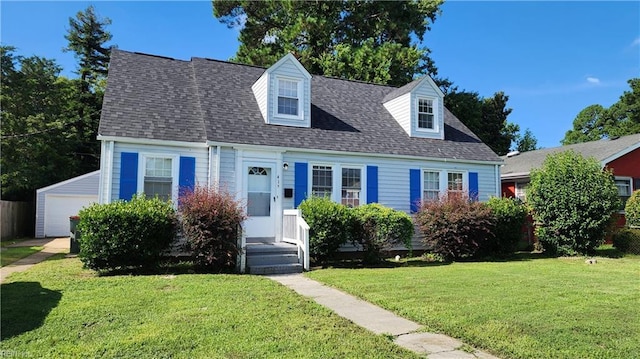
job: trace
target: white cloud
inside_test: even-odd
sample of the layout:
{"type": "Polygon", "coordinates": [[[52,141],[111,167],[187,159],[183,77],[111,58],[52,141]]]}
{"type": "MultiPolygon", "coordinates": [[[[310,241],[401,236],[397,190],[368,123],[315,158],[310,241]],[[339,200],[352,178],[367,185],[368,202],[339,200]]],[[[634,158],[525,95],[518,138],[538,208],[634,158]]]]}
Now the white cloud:
{"type": "Polygon", "coordinates": [[[587,82],[594,84],[600,84],[600,79],[599,79],[595,77],[590,76],[586,77],[587,82]]]}

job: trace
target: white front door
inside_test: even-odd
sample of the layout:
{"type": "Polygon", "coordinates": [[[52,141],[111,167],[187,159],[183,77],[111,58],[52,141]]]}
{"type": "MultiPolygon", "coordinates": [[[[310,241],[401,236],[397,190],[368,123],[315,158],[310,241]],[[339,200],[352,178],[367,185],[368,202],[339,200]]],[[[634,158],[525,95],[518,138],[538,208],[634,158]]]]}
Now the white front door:
{"type": "Polygon", "coordinates": [[[246,237],[276,237],[276,232],[277,204],[275,163],[263,162],[253,162],[249,163],[245,162],[243,166],[244,176],[245,181],[244,192],[247,203],[247,210],[248,218],[245,223],[246,237]]]}

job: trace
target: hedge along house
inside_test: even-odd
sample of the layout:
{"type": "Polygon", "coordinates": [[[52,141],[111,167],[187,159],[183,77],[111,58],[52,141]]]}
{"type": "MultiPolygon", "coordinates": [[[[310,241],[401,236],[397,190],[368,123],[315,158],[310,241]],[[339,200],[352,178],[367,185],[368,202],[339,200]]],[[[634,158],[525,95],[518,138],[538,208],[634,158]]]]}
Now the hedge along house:
{"type": "MultiPolygon", "coordinates": [[[[408,212],[416,212],[421,198],[432,198],[448,190],[466,192],[483,201],[500,193],[499,175],[501,159],[443,106],[443,94],[427,75],[400,88],[312,75],[289,53],[268,69],[200,58],[185,61],[150,55],[113,50],[98,137],[102,142],[100,197],[101,203],[130,198],[134,193],[156,194],[176,200],[181,187],[208,186],[229,190],[245,203],[249,217],[243,226],[247,243],[263,243],[263,253],[284,246],[293,226],[304,226],[292,210],[310,195],[325,196],[351,206],[374,202],[408,212]]],[[[251,272],[279,271],[275,264],[252,258],[260,246],[247,245],[248,265],[251,272]]],[[[296,253],[302,257],[308,256],[302,245],[296,253]]]]}
{"type": "MultiPolygon", "coordinates": [[[[622,201],[626,201],[634,190],[640,189],[640,133],[611,139],[588,142],[521,153],[514,152],[504,157],[504,163],[501,173],[502,193],[503,197],[516,197],[526,201],[526,193],[530,178],[530,173],[532,169],[541,167],[544,161],[549,154],[572,150],[586,157],[592,157],[599,161],[603,169],[609,169],[613,172],[616,185],[622,201]]],[[[625,222],[622,215],[617,225],[623,226],[625,222]]]]}

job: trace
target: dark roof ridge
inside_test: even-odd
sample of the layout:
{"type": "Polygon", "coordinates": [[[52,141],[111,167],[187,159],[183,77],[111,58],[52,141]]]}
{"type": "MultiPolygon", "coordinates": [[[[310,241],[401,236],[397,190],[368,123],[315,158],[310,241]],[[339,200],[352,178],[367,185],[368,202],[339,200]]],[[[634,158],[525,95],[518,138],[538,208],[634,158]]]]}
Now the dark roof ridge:
{"type": "Polygon", "coordinates": [[[131,53],[135,54],[140,55],[157,58],[171,60],[175,61],[179,61],[186,62],[186,60],[183,60],[170,57],[166,56],[151,54],[140,52],[134,51],[132,52],[124,50],[117,49],[117,51],[119,51],[131,53]]]}

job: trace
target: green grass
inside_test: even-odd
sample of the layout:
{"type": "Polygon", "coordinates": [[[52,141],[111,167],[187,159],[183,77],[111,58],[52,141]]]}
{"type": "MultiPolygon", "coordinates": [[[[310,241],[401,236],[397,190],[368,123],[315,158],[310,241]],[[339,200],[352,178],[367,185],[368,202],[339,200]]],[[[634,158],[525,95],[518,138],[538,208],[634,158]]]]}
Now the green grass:
{"type": "Polygon", "coordinates": [[[419,262],[407,262],[405,267],[370,269],[327,269],[310,272],[306,276],[339,288],[422,324],[430,331],[445,333],[476,347],[482,348],[504,358],[638,358],[640,351],[640,256],[629,256],[622,258],[597,258],[598,264],[586,265],[583,258],[547,258],[535,259],[530,256],[509,262],[473,262],[444,264],[419,262]]]}
{"type": "Polygon", "coordinates": [[[4,267],[18,260],[40,251],[45,247],[39,246],[33,246],[31,247],[4,247],[0,253],[0,267],[4,267]]]}
{"type": "Polygon", "coordinates": [[[388,338],[368,332],[309,300],[266,278],[253,276],[201,274],[97,277],[93,272],[82,269],[78,260],[55,255],[53,259],[42,263],[25,272],[12,274],[2,287],[0,353],[21,357],[60,358],[297,358],[417,358],[414,354],[394,345],[388,338]]]}

